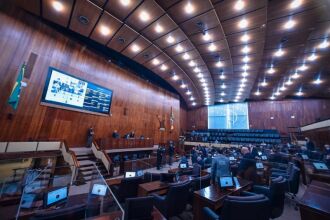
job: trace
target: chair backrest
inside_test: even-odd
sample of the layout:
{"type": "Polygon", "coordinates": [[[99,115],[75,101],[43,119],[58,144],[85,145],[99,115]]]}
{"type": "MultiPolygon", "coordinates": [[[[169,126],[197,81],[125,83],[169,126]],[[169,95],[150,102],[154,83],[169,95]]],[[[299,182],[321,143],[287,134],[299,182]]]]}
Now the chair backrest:
{"type": "Polygon", "coordinates": [[[144,182],[148,182],[161,180],[160,179],[160,174],[158,173],[153,173],[147,172],[145,173],[144,174],[144,179],[143,177],[144,182]]]}
{"type": "Polygon", "coordinates": [[[144,197],[132,198],[126,199],[125,206],[125,215],[124,219],[127,220],[139,219],[143,219],[147,220],[148,219],[153,219],[152,214],[154,202],[154,198],[151,196],[146,196],[148,197],[144,197]]]}
{"type": "Polygon", "coordinates": [[[173,183],[176,182],[176,179],[175,179],[177,175],[176,173],[161,173],[160,176],[160,180],[163,182],[173,183]]]}
{"type": "Polygon", "coordinates": [[[192,187],[193,191],[196,191],[207,187],[210,186],[211,176],[212,175],[208,174],[207,175],[193,179],[192,182],[192,187]]]}
{"type": "Polygon", "coordinates": [[[252,196],[229,196],[225,199],[222,210],[221,217],[225,220],[243,220],[241,219],[248,220],[269,220],[270,216],[270,202],[268,198],[263,195],[256,195],[252,196]]]}
{"type": "Polygon", "coordinates": [[[129,198],[136,197],[138,192],[138,187],[142,182],[142,177],[134,177],[130,178],[125,178],[121,181],[119,189],[119,194],[120,200],[125,200],[123,199],[129,198]]]}
{"type": "Polygon", "coordinates": [[[271,216],[272,218],[276,218],[282,215],[284,208],[284,206],[285,192],[287,184],[287,180],[281,176],[280,176],[275,179],[273,179],[271,184],[270,187],[270,194],[268,195],[270,200],[271,206],[271,216]]]}
{"type": "Polygon", "coordinates": [[[45,211],[45,210],[39,212],[38,210],[33,217],[29,219],[34,220],[59,220],[57,219],[66,220],[81,219],[85,218],[85,213],[86,205],[84,204],[80,204],[82,205],[78,205],[62,208],[53,210],[49,210],[45,211]]]}
{"type": "Polygon", "coordinates": [[[184,211],[188,202],[189,196],[190,181],[185,181],[185,182],[178,184],[177,184],[170,186],[168,192],[166,196],[167,211],[168,213],[166,214],[170,217],[173,216],[178,215],[183,211],[184,211]]]}
{"type": "Polygon", "coordinates": [[[193,163],[193,168],[192,175],[195,176],[200,176],[201,172],[201,166],[199,164],[195,163],[194,165],[193,163]]]}

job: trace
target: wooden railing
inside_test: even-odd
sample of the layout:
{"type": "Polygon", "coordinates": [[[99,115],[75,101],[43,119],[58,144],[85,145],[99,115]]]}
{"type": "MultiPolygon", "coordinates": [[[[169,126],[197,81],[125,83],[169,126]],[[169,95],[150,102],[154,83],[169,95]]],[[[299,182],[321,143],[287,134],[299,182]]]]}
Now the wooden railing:
{"type": "Polygon", "coordinates": [[[100,159],[106,168],[108,172],[109,173],[110,173],[112,161],[106,152],[100,148],[96,142],[94,141],[92,144],[92,151],[96,158],[100,159]]]}
{"type": "Polygon", "coordinates": [[[66,141],[62,140],[64,141],[61,141],[61,147],[60,147],[64,160],[70,165],[72,173],[71,182],[72,183],[76,179],[78,172],[77,173],[79,166],[80,168],[80,164],[74,152],[70,150],[69,149],[67,143],[66,145],[66,141]]]}
{"type": "Polygon", "coordinates": [[[102,149],[105,150],[116,149],[135,148],[152,148],[154,144],[154,143],[153,139],[149,138],[143,139],[133,139],[135,138],[127,139],[121,139],[107,138],[103,138],[99,140],[99,143],[102,149]]]}

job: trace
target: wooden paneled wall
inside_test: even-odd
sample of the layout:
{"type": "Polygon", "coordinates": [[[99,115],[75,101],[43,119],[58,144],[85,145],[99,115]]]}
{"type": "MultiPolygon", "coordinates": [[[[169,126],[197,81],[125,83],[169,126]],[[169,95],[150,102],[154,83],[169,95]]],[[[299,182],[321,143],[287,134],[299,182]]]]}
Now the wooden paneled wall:
{"type": "Polygon", "coordinates": [[[181,123],[180,116],[180,100],[178,96],[137,77],[133,74],[107,61],[104,57],[94,53],[87,48],[43,23],[35,17],[11,6],[4,4],[0,12],[0,46],[1,50],[0,57],[0,141],[29,140],[55,138],[66,139],[70,146],[84,146],[86,142],[87,128],[94,125],[96,138],[105,137],[111,134],[115,128],[122,135],[134,129],[137,136],[143,135],[154,139],[156,144],[161,140],[157,115],[166,117],[166,125],[169,129],[170,108],[173,108],[175,119],[175,129],[173,133],[165,132],[164,141],[178,138],[181,123]],[[40,101],[49,65],[79,77],[113,90],[114,94],[111,108],[112,116],[106,117],[48,107],[40,105],[40,101]],[[21,64],[26,61],[32,51],[37,57],[30,79],[26,80],[28,86],[22,89],[21,97],[18,109],[15,113],[7,103],[8,97],[15,82],[18,70],[21,64]]]}
{"type": "MultiPolygon", "coordinates": [[[[288,131],[287,127],[292,126],[300,126],[315,122],[316,120],[321,119],[330,118],[330,100],[320,99],[314,99],[312,100],[297,100],[275,101],[271,101],[249,102],[248,106],[249,110],[249,118],[250,128],[261,129],[278,129],[281,133],[286,134],[288,131]],[[290,117],[294,115],[294,119],[290,117]]],[[[198,129],[207,129],[207,107],[202,107],[187,112],[187,130],[198,129]]]]}

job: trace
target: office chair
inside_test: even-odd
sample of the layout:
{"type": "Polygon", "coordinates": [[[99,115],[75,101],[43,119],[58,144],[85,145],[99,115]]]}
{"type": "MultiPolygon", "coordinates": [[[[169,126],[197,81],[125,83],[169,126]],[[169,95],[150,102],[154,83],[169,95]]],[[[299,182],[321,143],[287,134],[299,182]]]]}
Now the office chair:
{"type": "Polygon", "coordinates": [[[119,202],[124,202],[126,198],[128,198],[137,197],[138,189],[139,184],[141,184],[143,180],[142,177],[134,177],[130,178],[126,178],[122,179],[120,184],[112,186],[111,189],[113,190],[114,194],[119,202]]]}
{"type": "Polygon", "coordinates": [[[125,214],[124,219],[127,220],[133,220],[142,219],[144,220],[153,219],[152,214],[154,201],[154,197],[150,196],[145,197],[131,198],[126,199],[125,206],[125,214]]]}
{"type": "Polygon", "coordinates": [[[209,220],[240,220],[244,219],[245,220],[269,220],[270,216],[270,203],[268,198],[263,195],[259,195],[251,193],[242,193],[243,196],[228,196],[224,201],[220,216],[215,213],[210,209],[208,207],[204,207],[203,210],[204,219],[209,220]]]}
{"type": "Polygon", "coordinates": [[[76,205],[59,209],[50,210],[46,210],[36,211],[34,216],[29,219],[31,220],[59,220],[57,219],[65,220],[80,219],[84,219],[85,217],[85,213],[86,205],[84,204],[79,204],[81,205],[76,205]]]}
{"type": "Polygon", "coordinates": [[[143,182],[146,183],[146,182],[159,181],[161,177],[162,176],[158,173],[154,173],[146,172],[145,174],[144,172],[143,182]]]}
{"type": "Polygon", "coordinates": [[[168,192],[165,196],[160,196],[156,194],[152,194],[155,198],[155,205],[158,210],[167,218],[179,215],[181,213],[184,211],[188,202],[189,196],[190,181],[186,181],[186,182],[170,186],[168,192]]]}
{"type": "Polygon", "coordinates": [[[281,176],[271,180],[271,183],[269,187],[256,185],[254,186],[253,187],[252,191],[257,194],[262,194],[268,197],[270,201],[271,211],[271,218],[276,218],[281,216],[283,212],[284,208],[285,191],[286,189],[287,184],[287,180],[281,176]]]}
{"type": "Polygon", "coordinates": [[[194,177],[199,177],[201,174],[201,166],[199,164],[195,163],[194,165],[193,163],[193,167],[192,174],[190,174],[194,177]]]}

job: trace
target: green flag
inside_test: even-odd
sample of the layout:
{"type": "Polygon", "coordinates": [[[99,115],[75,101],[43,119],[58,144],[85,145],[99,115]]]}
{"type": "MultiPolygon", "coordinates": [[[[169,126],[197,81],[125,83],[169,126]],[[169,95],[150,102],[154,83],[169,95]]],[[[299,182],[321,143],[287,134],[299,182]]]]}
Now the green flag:
{"type": "Polygon", "coordinates": [[[8,104],[12,106],[14,110],[16,110],[19,102],[20,94],[21,90],[21,86],[25,71],[26,65],[24,64],[21,65],[20,71],[18,75],[14,86],[8,100],[8,104]]]}

